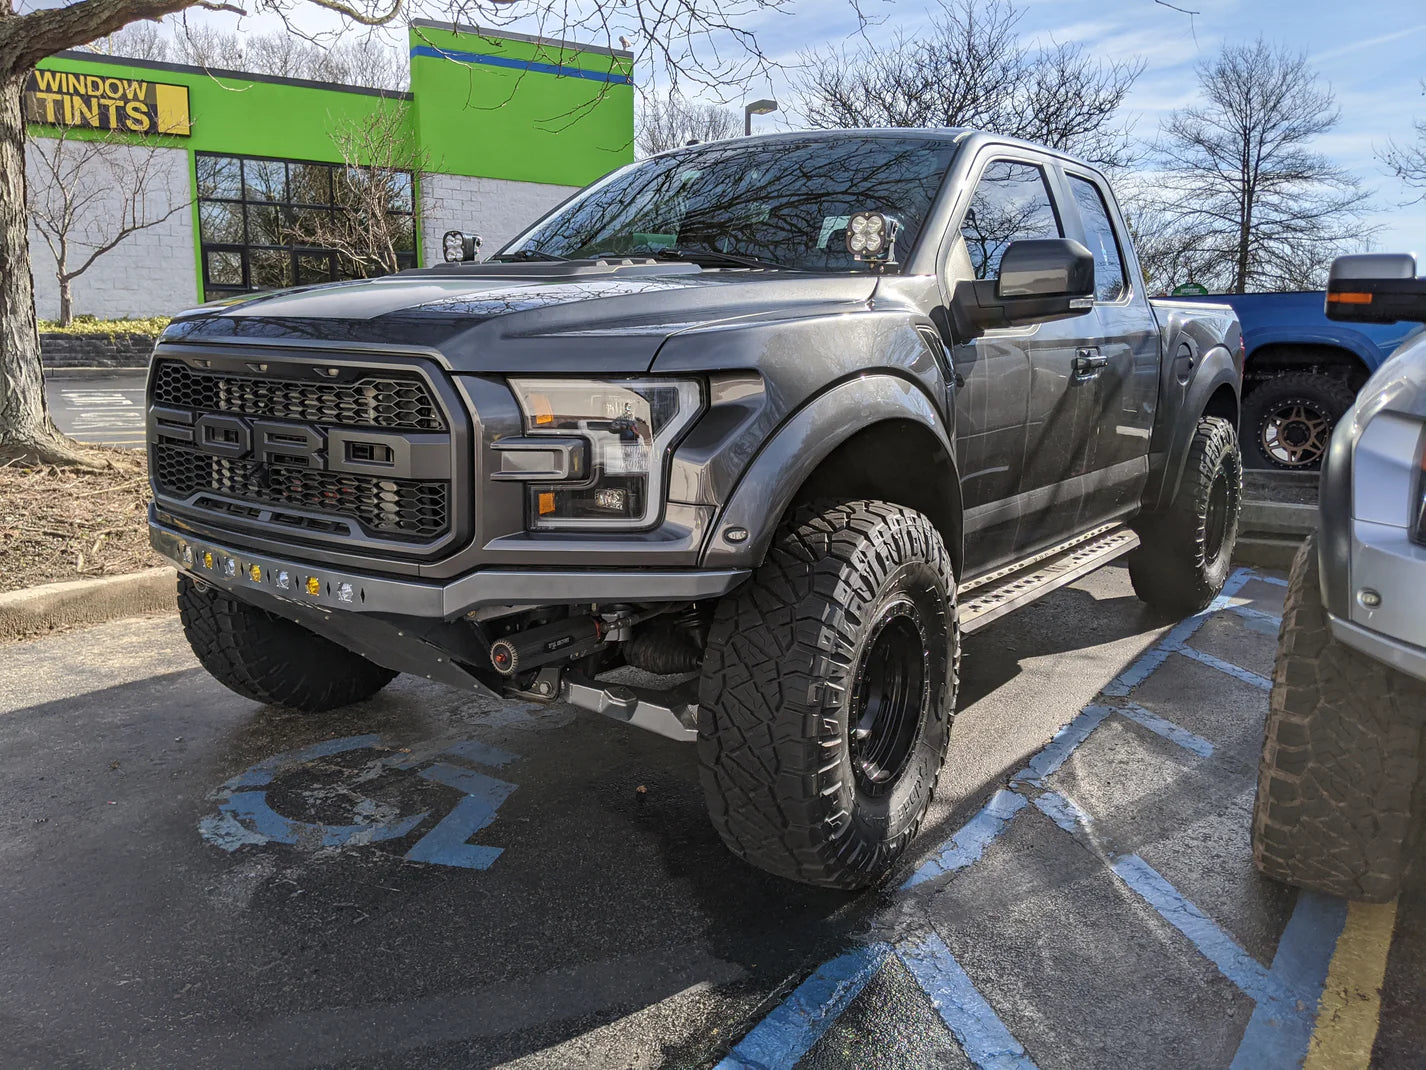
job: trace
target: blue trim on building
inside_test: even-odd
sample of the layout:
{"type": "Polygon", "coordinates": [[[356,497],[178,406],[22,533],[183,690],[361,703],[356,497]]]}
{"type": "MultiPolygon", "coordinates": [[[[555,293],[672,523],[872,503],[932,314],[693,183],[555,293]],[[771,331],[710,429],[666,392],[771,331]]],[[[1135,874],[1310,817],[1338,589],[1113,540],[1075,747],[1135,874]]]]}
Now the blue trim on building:
{"type": "Polygon", "coordinates": [[[441,48],[429,45],[418,45],[411,48],[410,53],[411,57],[443,58],[466,63],[481,64],[559,76],[580,78],[621,85],[632,85],[632,76],[609,72],[591,71],[569,66],[514,59],[505,57],[441,48]]]}

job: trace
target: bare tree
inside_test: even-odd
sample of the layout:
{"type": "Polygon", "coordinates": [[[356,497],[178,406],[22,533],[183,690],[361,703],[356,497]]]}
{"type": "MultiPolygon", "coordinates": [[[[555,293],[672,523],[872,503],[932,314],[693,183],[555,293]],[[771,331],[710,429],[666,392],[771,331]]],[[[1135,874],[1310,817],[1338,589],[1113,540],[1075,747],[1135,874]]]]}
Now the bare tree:
{"type": "Polygon", "coordinates": [[[816,50],[803,54],[803,68],[793,79],[804,100],[803,112],[813,127],[972,127],[1034,140],[1079,154],[1101,165],[1120,168],[1131,161],[1127,129],[1116,121],[1120,107],[1143,68],[1142,61],[1091,59],[1079,45],[1062,44],[1028,47],[1017,32],[1022,13],[1008,0],[942,0],[928,28],[913,34],[898,31],[887,44],[862,43],[853,50],[816,50]]]}
{"type": "MultiPolygon", "coordinates": [[[[84,139],[71,136],[71,128],[60,127],[52,137],[32,137],[27,154],[39,172],[41,181],[28,189],[27,206],[31,223],[42,237],[54,259],[59,292],[59,322],[67,327],[73,319],[72,283],[131,235],[167,221],[192,203],[191,198],[176,194],[164,149],[153,146],[118,143],[112,136],[84,139]]],[[[188,183],[181,183],[186,195],[188,183]]]]}
{"type": "Polygon", "coordinates": [[[660,97],[651,97],[641,102],[636,115],[636,152],[642,157],[682,146],[693,140],[704,142],[736,137],[743,133],[743,119],[736,111],[719,105],[689,102],[674,94],[660,97]]]}
{"type": "Polygon", "coordinates": [[[295,244],[333,249],[354,273],[368,276],[395,273],[401,267],[400,254],[415,251],[413,192],[422,175],[430,169],[430,154],[417,144],[403,114],[389,108],[367,123],[348,121],[341,124],[330,135],[347,166],[337,174],[334,186],[335,211],[306,217],[287,229],[283,237],[295,244]]]}
{"type": "MultiPolygon", "coordinates": [[[[1402,183],[1412,190],[1420,191],[1405,203],[1413,204],[1426,199],[1426,119],[1417,119],[1414,124],[1416,137],[1414,143],[1401,145],[1392,140],[1386,150],[1378,154],[1380,159],[1402,183]]],[[[1422,94],[1426,94],[1426,78],[1421,83],[1422,94]]]]}
{"type": "MultiPolygon", "coordinates": [[[[21,106],[22,88],[35,63],[59,51],[86,46],[139,20],[155,20],[194,8],[248,15],[247,0],[80,0],[18,12],[14,0],[0,0],[0,462],[13,457],[85,464],[85,459],[55,431],[46,411],[28,244],[24,160],[26,129],[21,106]]],[[[598,0],[574,6],[565,0],[264,0],[253,9],[281,17],[289,33],[328,47],[349,27],[381,27],[408,16],[434,17],[496,30],[519,23],[553,39],[583,39],[610,49],[628,40],[635,63],[664,74],[664,83],[676,88],[679,80],[725,88],[767,76],[773,65],[748,27],[758,13],[784,8],[789,0],[684,0],[670,5],[657,0],[598,0]],[[319,9],[340,16],[342,28],[328,33],[303,32],[299,13],[319,9]]],[[[588,83],[596,98],[612,90],[603,81],[588,83]]],[[[550,54],[578,51],[576,46],[549,47],[550,54]]]]}
{"type": "Polygon", "coordinates": [[[102,54],[148,61],[168,61],[172,50],[171,41],[160,22],[145,20],[131,24],[116,32],[100,39],[88,46],[89,50],[102,54]]]}
{"type": "Polygon", "coordinates": [[[1156,207],[1171,233],[1192,237],[1191,247],[1216,269],[1215,285],[1230,292],[1308,288],[1319,285],[1334,254],[1369,237],[1361,221],[1368,197],[1358,179],[1311,148],[1312,140],[1336,126],[1340,114],[1329,87],[1323,86],[1303,55],[1266,45],[1260,38],[1255,44],[1227,44],[1217,58],[1200,66],[1198,77],[1204,102],[1175,112],[1162,126],[1156,150],[1156,207]]]}

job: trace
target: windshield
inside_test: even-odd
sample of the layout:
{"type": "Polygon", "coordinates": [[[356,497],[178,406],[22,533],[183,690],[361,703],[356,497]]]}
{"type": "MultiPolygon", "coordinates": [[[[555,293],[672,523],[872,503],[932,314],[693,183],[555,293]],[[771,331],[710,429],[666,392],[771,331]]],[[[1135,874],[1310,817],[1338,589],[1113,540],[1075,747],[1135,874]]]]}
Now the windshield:
{"type": "Polygon", "coordinates": [[[715,144],[638,163],[612,173],[506,247],[500,255],[565,257],[679,255],[714,263],[718,254],[744,258],[793,269],[823,272],[864,271],[869,267],[846,252],[845,233],[851,213],[861,210],[879,211],[900,220],[897,260],[906,259],[958,146],[943,140],[848,135],[832,138],[715,144]]]}

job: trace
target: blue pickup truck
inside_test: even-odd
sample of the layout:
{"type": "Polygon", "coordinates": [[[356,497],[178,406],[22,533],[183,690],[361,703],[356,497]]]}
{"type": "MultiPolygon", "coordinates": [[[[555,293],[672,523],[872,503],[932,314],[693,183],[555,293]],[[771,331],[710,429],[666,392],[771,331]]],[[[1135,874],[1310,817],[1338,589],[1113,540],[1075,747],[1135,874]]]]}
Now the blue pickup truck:
{"type": "Polygon", "coordinates": [[[1420,324],[1402,323],[1387,325],[1335,322],[1326,317],[1324,291],[1182,297],[1174,299],[1231,305],[1239,316],[1247,355],[1240,434],[1246,462],[1259,466],[1293,470],[1317,470],[1337,420],[1350,407],[1359,388],[1409,334],[1423,329],[1420,324]]]}

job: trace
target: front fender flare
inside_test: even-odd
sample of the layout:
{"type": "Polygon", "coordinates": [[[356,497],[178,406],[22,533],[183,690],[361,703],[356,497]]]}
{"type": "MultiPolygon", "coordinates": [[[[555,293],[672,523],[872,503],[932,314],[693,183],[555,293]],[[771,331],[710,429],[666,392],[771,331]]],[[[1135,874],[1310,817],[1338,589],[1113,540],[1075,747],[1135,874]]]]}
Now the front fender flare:
{"type": "MultiPolygon", "coordinates": [[[[842,381],[811,399],[778,428],[740,477],[707,542],[701,563],[706,568],[755,567],[763,561],[781,520],[800,489],[821,463],[837,448],[854,435],[878,423],[896,420],[920,424],[937,438],[953,471],[954,515],[960,514],[960,488],[950,436],[938,411],[923,391],[903,378],[888,374],[873,374],[842,381]],[[727,532],[742,528],[749,534],[739,541],[728,541],[727,532]]],[[[946,546],[955,562],[961,561],[961,545],[946,546]]]]}

